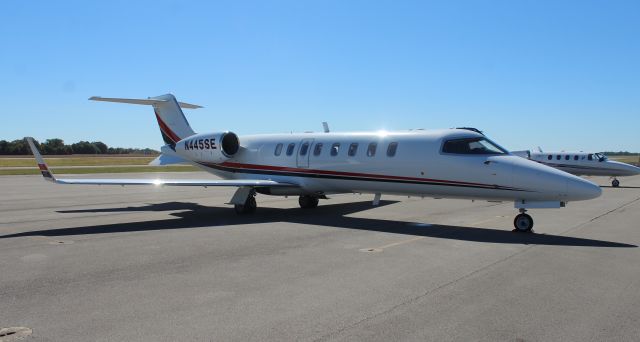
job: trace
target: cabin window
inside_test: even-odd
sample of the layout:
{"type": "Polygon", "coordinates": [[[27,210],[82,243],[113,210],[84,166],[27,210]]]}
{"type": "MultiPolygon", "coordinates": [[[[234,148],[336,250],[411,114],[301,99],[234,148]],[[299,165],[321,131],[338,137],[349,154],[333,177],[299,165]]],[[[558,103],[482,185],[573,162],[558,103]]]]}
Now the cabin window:
{"type": "Polygon", "coordinates": [[[455,139],[446,141],[443,146],[442,152],[446,153],[459,154],[486,155],[507,154],[509,153],[503,148],[487,139],[482,137],[455,139]]]}
{"type": "Polygon", "coordinates": [[[356,155],[358,147],[358,143],[351,143],[349,147],[348,154],[348,156],[352,157],[356,155]]]}
{"type": "Polygon", "coordinates": [[[391,142],[388,146],[387,152],[387,156],[390,157],[394,157],[396,153],[398,144],[397,142],[391,142]]]}
{"type": "Polygon", "coordinates": [[[592,159],[593,161],[593,155],[592,154],[588,154],[587,159],[591,161],[592,159]]]}
{"type": "Polygon", "coordinates": [[[570,160],[570,155],[566,155],[565,158],[565,160],[570,160]]]}
{"type": "Polygon", "coordinates": [[[321,153],[323,144],[321,143],[316,143],[314,149],[314,153],[313,151],[314,156],[319,156],[321,153]]]}
{"type": "Polygon", "coordinates": [[[301,145],[300,149],[300,153],[299,151],[300,156],[304,156],[308,154],[307,153],[309,148],[309,142],[305,142],[301,145]]]}
{"type": "Polygon", "coordinates": [[[295,143],[290,143],[287,148],[286,153],[287,156],[291,156],[293,154],[295,146],[295,143]]]}
{"type": "Polygon", "coordinates": [[[275,156],[279,156],[280,155],[282,151],[283,145],[282,143],[278,143],[275,148],[274,154],[275,156]]]}
{"type": "Polygon", "coordinates": [[[552,160],[553,156],[552,155],[548,155],[547,159],[550,160],[552,160]]]}
{"type": "Polygon", "coordinates": [[[340,143],[334,143],[331,148],[330,155],[333,156],[337,156],[339,151],[340,143]]]}
{"type": "Polygon", "coordinates": [[[556,158],[557,160],[561,160],[561,155],[557,155],[556,158]]]}
{"type": "Polygon", "coordinates": [[[579,158],[579,156],[577,155],[576,156],[575,154],[574,159],[576,162],[579,158]]]}
{"type": "Polygon", "coordinates": [[[368,145],[367,154],[368,157],[372,157],[375,156],[376,151],[377,147],[377,143],[373,142],[368,145]]]}

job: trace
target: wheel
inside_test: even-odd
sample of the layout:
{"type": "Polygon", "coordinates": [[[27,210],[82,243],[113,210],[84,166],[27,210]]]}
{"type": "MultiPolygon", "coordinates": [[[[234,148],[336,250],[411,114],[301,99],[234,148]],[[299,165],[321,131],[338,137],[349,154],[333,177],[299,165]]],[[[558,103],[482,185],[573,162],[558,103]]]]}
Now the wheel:
{"type": "Polygon", "coordinates": [[[527,214],[520,214],[515,217],[514,222],[514,226],[517,232],[530,232],[533,227],[534,222],[531,216],[527,214]]]}
{"type": "Polygon", "coordinates": [[[236,204],[234,208],[237,214],[241,215],[245,214],[249,214],[255,212],[257,207],[257,204],[254,196],[249,196],[246,201],[244,205],[240,205],[236,204]]]}
{"type": "Polygon", "coordinates": [[[299,197],[299,204],[301,208],[307,209],[314,208],[318,206],[319,201],[318,197],[306,195],[304,195],[299,197]]]}
{"type": "Polygon", "coordinates": [[[619,187],[620,183],[619,180],[615,179],[612,182],[612,186],[615,187],[619,187]]]}

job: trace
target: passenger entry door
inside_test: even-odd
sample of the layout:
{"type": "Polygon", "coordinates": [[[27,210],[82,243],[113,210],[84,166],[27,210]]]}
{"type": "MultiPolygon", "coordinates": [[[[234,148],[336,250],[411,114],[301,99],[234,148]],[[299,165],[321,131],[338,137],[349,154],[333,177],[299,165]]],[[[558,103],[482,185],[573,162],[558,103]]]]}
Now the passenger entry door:
{"type": "Polygon", "coordinates": [[[297,160],[297,167],[302,168],[309,168],[309,160],[311,152],[311,147],[314,139],[302,139],[300,145],[296,155],[297,157],[296,162],[297,160]]]}

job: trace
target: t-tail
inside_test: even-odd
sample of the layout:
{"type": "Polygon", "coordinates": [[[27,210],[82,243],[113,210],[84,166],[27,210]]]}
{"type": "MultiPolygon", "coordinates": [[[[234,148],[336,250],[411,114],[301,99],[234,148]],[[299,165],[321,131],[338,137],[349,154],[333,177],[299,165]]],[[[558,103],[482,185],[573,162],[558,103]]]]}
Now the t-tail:
{"type": "Polygon", "coordinates": [[[167,94],[150,98],[144,99],[112,98],[97,97],[96,95],[88,100],[111,102],[145,105],[149,105],[153,106],[155,114],[164,142],[174,149],[177,142],[185,138],[195,134],[183,113],[181,108],[195,109],[202,108],[201,106],[180,102],[171,94],[167,94]]]}

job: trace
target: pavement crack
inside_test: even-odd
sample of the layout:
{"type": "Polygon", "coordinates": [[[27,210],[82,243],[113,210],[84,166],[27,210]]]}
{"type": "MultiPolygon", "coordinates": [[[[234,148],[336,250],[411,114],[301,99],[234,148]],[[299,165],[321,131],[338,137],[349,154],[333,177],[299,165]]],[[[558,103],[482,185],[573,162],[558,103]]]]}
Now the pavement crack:
{"type": "MultiPolygon", "coordinates": [[[[324,341],[335,338],[344,332],[360,325],[367,321],[383,316],[404,307],[414,303],[440,290],[448,287],[482,272],[522,254],[523,254],[540,245],[532,244],[517,252],[495,261],[471,272],[429,290],[417,296],[412,297],[402,302],[392,306],[384,310],[374,313],[341,328],[331,333],[321,336],[313,341],[324,341]]],[[[616,211],[640,201],[640,197],[622,204],[597,216],[592,218],[586,222],[581,223],[561,233],[563,235],[586,225],[616,211]]]]}
{"type": "Polygon", "coordinates": [[[614,208],[594,217],[587,221],[579,224],[570,228],[567,230],[562,232],[562,234],[565,234],[571,232],[580,228],[590,223],[598,220],[604,217],[621,209],[631,205],[639,201],[640,201],[640,197],[638,197],[628,202],[622,204],[614,208]]]}
{"type": "Polygon", "coordinates": [[[429,290],[417,296],[412,297],[407,300],[392,306],[389,308],[365,317],[359,320],[341,328],[331,333],[321,336],[313,341],[324,341],[335,338],[342,333],[355,327],[365,322],[390,313],[400,308],[414,303],[440,290],[455,284],[463,280],[467,279],[492,267],[524,253],[539,245],[530,245],[517,252],[495,261],[471,272],[429,290]]]}

